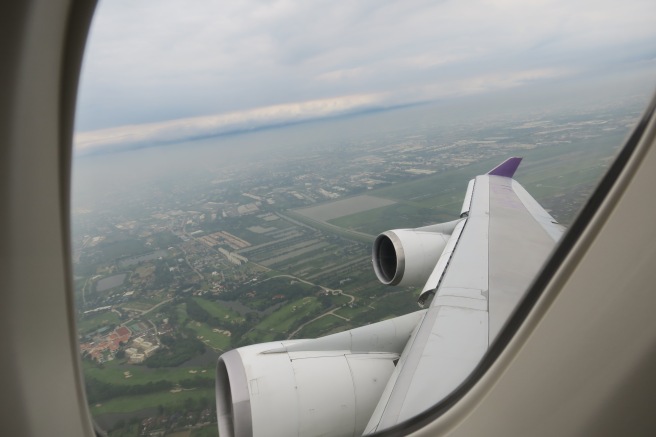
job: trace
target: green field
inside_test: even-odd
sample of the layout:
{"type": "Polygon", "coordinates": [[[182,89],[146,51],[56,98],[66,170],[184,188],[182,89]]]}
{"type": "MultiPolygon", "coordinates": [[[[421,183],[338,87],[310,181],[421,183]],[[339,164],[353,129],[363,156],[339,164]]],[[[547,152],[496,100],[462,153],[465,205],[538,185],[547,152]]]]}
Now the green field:
{"type": "Polygon", "coordinates": [[[264,331],[275,331],[283,333],[287,332],[294,322],[295,320],[311,313],[316,310],[320,309],[320,305],[315,297],[304,297],[288,304],[284,306],[266,318],[260,323],[257,325],[256,329],[264,331]]]}
{"type": "Polygon", "coordinates": [[[301,318],[310,316],[315,313],[318,313],[321,309],[321,304],[316,297],[304,297],[285,305],[267,317],[254,327],[252,331],[245,336],[250,342],[260,342],[283,338],[290,332],[290,328],[301,318]]]}
{"type": "Polygon", "coordinates": [[[390,229],[401,228],[418,227],[434,223],[454,220],[458,218],[468,182],[472,178],[477,175],[488,171],[500,162],[499,158],[494,158],[471,164],[462,168],[448,170],[425,177],[374,190],[368,193],[371,196],[387,198],[395,200],[396,204],[342,217],[328,221],[332,225],[356,231],[377,234],[390,229]]]}
{"type": "MultiPolygon", "coordinates": [[[[505,158],[491,158],[467,165],[467,166],[436,173],[430,176],[425,177],[407,182],[397,184],[369,192],[370,195],[388,198],[409,203],[413,202],[422,206],[426,204],[426,196],[447,196],[440,202],[433,204],[436,206],[442,203],[453,202],[452,196],[464,196],[468,181],[475,176],[481,174],[485,173],[501,162],[505,158]]],[[[460,209],[456,210],[459,214],[460,209]]]]}
{"type": "Polygon", "coordinates": [[[347,304],[351,301],[350,297],[343,295],[340,294],[336,295],[331,295],[330,298],[331,302],[333,306],[341,306],[347,304]]]}
{"type": "Polygon", "coordinates": [[[215,392],[214,388],[204,388],[200,389],[185,390],[177,393],[172,393],[168,391],[155,393],[144,395],[134,395],[114,398],[101,404],[93,405],[90,407],[92,415],[97,415],[109,413],[124,413],[136,411],[147,408],[157,407],[161,405],[164,407],[183,407],[186,400],[191,399],[197,401],[203,398],[208,399],[210,404],[215,396],[215,392]]]}
{"type": "Polygon", "coordinates": [[[417,301],[418,293],[412,289],[407,288],[392,292],[382,296],[378,299],[374,299],[370,305],[374,308],[370,311],[354,317],[354,321],[363,324],[363,322],[375,322],[406,314],[420,310],[417,301]]]}
{"type": "Polygon", "coordinates": [[[371,310],[371,308],[363,305],[364,306],[344,307],[339,309],[334,312],[339,315],[348,319],[352,319],[358,315],[371,310]]]}
{"type": "Polygon", "coordinates": [[[315,220],[290,210],[288,210],[284,213],[292,219],[309,225],[310,226],[319,230],[343,236],[352,240],[364,242],[366,243],[373,242],[375,236],[365,232],[363,233],[346,229],[331,223],[315,220]]]}
{"type": "MultiPolygon", "coordinates": [[[[371,191],[368,195],[392,199],[398,202],[394,205],[370,210],[330,220],[329,224],[350,230],[375,234],[389,229],[415,227],[457,219],[469,180],[477,175],[485,173],[501,162],[504,158],[492,158],[418,179],[371,191]]],[[[525,158],[515,177],[535,199],[549,207],[554,198],[567,194],[574,197],[576,204],[568,209],[580,207],[582,200],[575,197],[581,192],[582,197],[588,194],[590,189],[597,183],[607,168],[609,157],[613,157],[624,137],[624,133],[615,133],[599,139],[582,141],[575,145],[569,144],[540,147],[518,153],[525,158]]],[[[566,220],[571,218],[572,213],[568,210],[560,211],[555,210],[556,214],[561,213],[566,220]]]]}
{"type": "Polygon", "coordinates": [[[319,336],[325,335],[330,332],[330,333],[344,331],[353,327],[346,321],[336,316],[329,314],[307,325],[298,333],[293,338],[315,338],[319,336]]]}
{"type": "Polygon", "coordinates": [[[146,311],[150,309],[159,302],[158,300],[148,301],[134,300],[136,301],[131,301],[121,305],[122,308],[133,309],[142,311],[146,311]]]}
{"type": "Polygon", "coordinates": [[[112,311],[105,311],[95,315],[88,315],[83,318],[77,320],[77,326],[78,332],[83,334],[91,332],[104,326],[112,324],[116,325],[120,324],[120,320],[117,314],[112,311]]]}
{"type": "Polygon", "coordinates": [[[200,306],[212,316],[224,320],[237,323],[242,323],[245,319],[238,314],[217,302],[211,301],[198,297],[194,297],[193,300],[197,302],[200,306]]]}
{"type": "Polygon", "coordinates": [[[591,147],[587,150],[554,154],[535,153],[532,160],[527,159],[525,169],[521,165],[516,177],[523,185],[537,189],[536,198],[567,189],[571,189],[579,184],[593,182],[599,179],[608,163],[608,157],[612,155],[613,151],[609,144],[605,146],[591,147]]]}
{"type": "Polygon", "coordinates": [[[215,423],[205,427],[197,429],[191,431],[190,437],[219,437],[218,430],[218,425],[215,423]]]}
{"type": "Polygon", "coordinates": [[[134,423],[134,424],[118,429],[111,430],[107,433],[109,437],[133,437],[139,434],[141,427],[141,423],[134,423]]]}
{"type": "Polygon", "coordinates": [[[230,348],[231,341],[231,337],[224,334],[213,331],[213,328],[203,323],[191,321],[187,326],[196,332],[199,337],[204,337],[199,339],[209,346],[216,350],[224,351],[230,348]]]}
{"type": "Polygon", "coordinates": [[[408,204],[399,202],[399,203],[386,207],[371,210],[331,220],[330,223],[337,226],[361,232],[369,232],[373,234],[378,234],[387,230],[397,228],[417,227],[437,222],[448,221],[453,220],[458,217],[460,210],[460,204],[457,212],[446,210],[432,209],[427,207],[408,204]]]}
{"type": "Polygon", "coordinates": [[[158,368],[152,369],[145,366],[137,365],[122,365],[116,360],[102,364],[104,368],[100,368],[96,365],[83,360],[83,372],[86,377],[92,377],[98,380],[109,383],[119,385],[129,385],[144,384],[161,380],[166,380],[176,383],[182,380],[199,377],[209,379],[214,378],[214,366],[192,368],[188,367],[168,368],[158,368]],[[126,378],[124,372],[130,371],[131,376],[126,378]],[[189,373],[190,370],[198,373],[189,373]]]}
{"type": "Polygon", "coordinates": [[[187,314],[185,305],[186,304],[182,303],[175,306],[175,313],[178,319],[178,324],[183,327],[189,318],[188,314],[187,314]]]}

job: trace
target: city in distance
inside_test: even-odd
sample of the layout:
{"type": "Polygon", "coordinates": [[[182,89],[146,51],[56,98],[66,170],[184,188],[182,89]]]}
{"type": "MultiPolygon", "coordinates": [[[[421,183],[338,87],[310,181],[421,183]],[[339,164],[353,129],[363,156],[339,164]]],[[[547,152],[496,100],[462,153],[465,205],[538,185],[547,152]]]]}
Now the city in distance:
{"type": "Polygon", "coordinates": [[[417,289],[386,288],[377,281],[371,265],[371,244],[377,233],[394,228],[417,227],[458,218],[468,180],[488,170],[511,155],[525,158],[515,177],[561,224],[570,224],[641,114],[645,98],[628,99],[569,107],[565,112],[539,108],[528,111],[488,112],[463,107],[459,115],[446,105],[434,104],[352,116],[111,154],[79,157],[75,162],[72,219],[75,289],[79,339],[88,398],[94,418],[113,435],[131,435],[138,431],[166,431],[192,426],[197,434],[215,435],[214,369],[219,354],[232,348],[266,341],[316,337],[357,327],[417,310],[417,289]]]}

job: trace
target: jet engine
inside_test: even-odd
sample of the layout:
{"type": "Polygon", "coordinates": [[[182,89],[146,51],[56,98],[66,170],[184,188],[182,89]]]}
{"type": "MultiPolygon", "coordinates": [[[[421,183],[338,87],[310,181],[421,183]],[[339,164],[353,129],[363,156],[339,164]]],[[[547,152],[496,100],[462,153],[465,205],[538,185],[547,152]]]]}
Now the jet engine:
{"type": "Polygon", "coordinates": [[[460,220],[413,229],[399,229],[387,231],[379,235],[374,241],[372,255],[373,268],[380,282],[386,285],[423,286],[430,276],[446,246],[451,234],[460,220]]]}
{"type": "Polygon", "coordinates": [[[221,436],[238,437],[255,435],[288,436],[325,435],[361,435],[395,367],[393,362],[400,356],[388,353],[368,354],[353,354],[347,351],[334,351],[261,354],[262,350],[279,344],[265,343],[228,352],[220,358],[217,371],[217,410],[221,418],[219,431],[221,436]]]}
{"type": "Polygon", "coordinates": [[[326,435],[345,436],[362,435],[395,367],[396,363],[412,332],[425,313],[419,311],[407,315],[317,339],[274,342],[248,346],[226,352],[218,360],[216,380],[216,392],[219,433],[223,437],[268,436],[309,436],[326,435]]]}

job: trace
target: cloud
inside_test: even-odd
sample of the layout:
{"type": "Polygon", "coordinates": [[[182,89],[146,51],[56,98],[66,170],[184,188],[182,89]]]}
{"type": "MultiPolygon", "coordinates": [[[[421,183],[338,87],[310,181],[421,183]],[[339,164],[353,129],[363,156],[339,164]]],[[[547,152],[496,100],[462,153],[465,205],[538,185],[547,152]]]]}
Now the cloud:
{"type": "Polygon", "coordinates": [[[95,150],[122,149],[140,146],[160,144],[257,129],[352,113],[380,107],[384,102],[384,95],[353,95],[343,97],[277,105],[214,115],[188,118],[152,123],[122,126],[76,133],[74,139],[76,153],[90,152],[95,150]]]}
{"type": "MultiPolygon", "coordinates": [[[[529,82],[559,77],[570,74],[569,70],[547,69],[531,70],[466,78],[435,85],[411,87],[387,93],[352,95],[332,98],[282,104],[205,116],[193,117],[150,123],[122,126],[76,133],[74,140],[76,153],[89,153],[95,151],[115,150],[177,142],[231,133],[236,133],[330,117],[359,113],[367,110],[391,108],[434,100],[519,87],[529,82]]],[[[341,76],[343,72],[330,72],[337,76],[341,76]]]]}
{"type": "Polygon", "coordinates": [[[513,88],[576,76],[589,77],[609,70],[633,69],[637,61],[656,54],[656,28],[652,23],[656,5],[652,0],[605,0],[467,1],[385,0],[296,2],[290,0],[219,2],[213,0],[138,2],[131,0],[100,1],[84,61],[76,125],[79,149],[150,141],[170,141],[189,135],[204,135],[316,118],[366,109],[513,88]],[[357,103],[362,96],[373,96],[371,102],[357,103]],[[309,110],[308,114],[296,114],[291,108],[309,110]],[[328,102],[338,102],[335,110],[331,113],[328,102]],[[320,111],[308,102],[322,102],[320,111]]]}
{"type": "Polygon", "coordinates": [[[336,70],[320,74],[317,79],[321,81],[339,81],[359,76],[368,72],[369,69],[366,69],[362,67],[355,67],[357,68],[352,68],[336,70]]]}

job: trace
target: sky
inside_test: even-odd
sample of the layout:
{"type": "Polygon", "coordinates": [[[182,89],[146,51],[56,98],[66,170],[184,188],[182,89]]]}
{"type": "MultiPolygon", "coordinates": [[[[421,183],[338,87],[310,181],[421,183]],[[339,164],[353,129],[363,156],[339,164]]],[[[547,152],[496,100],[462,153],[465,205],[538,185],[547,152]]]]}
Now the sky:
{"type": "Polygon", "coordinates": [[[582,88],[594,95],[613,91],[622,82],[650,94],[656,84],[656,3],[651,0],[543,0],[459,1],[387,0],[241,1],[101,0],[95,14],[85,53],[79,90],[74,142],[76,154],[128,149],[169,143],[298,122],[435,101],[453,101],[474,96],[524,94],[535,100],[554,98],[554,94],[573,95],[582,88]]]}

